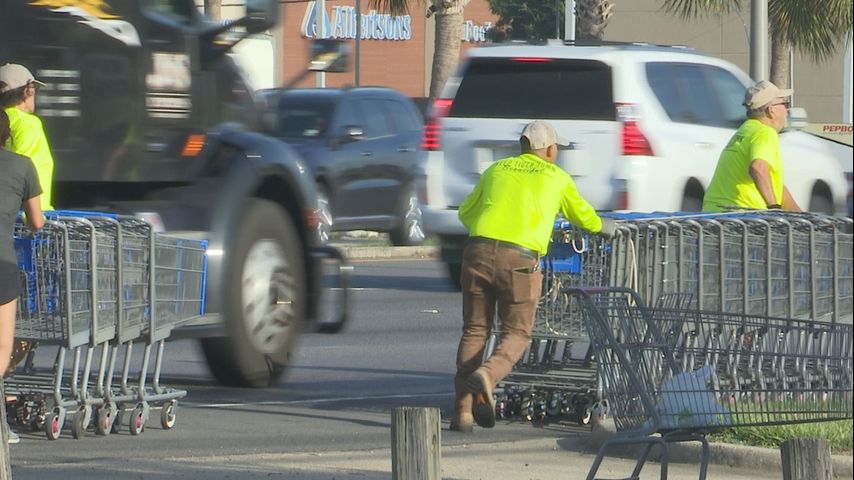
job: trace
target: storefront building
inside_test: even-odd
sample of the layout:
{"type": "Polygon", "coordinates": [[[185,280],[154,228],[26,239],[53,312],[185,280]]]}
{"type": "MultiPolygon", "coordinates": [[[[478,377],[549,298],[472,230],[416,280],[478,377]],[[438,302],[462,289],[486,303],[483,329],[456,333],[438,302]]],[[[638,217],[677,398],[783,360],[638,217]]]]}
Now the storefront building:
{"type": "MultiPolygon", "coordinates": [[[[359,59],[354,57],[349,72],[326,74],[324,86],[331,87],[354,85],[392,87],[411,97],[428,96],[434,45],[434,19],[425,16],[427,2],[410,2],[412,9],[406,15],[394,16],[370,10],[367,0],[361,0],[361,17],[362,27],[359,59]]],[[[714,15],[698,19],[687,20],[661,11],[662,0],[636,0],[631,2],[614,2],[613,15],[605,32],[605,40],[688,46],[701,52],[733,62],[745,71],[749,71],[749,4],[728,15],[714,15]]],[[[851,66],[850,48],[843,44],[837,53],[820,64],[799,54],[793,55],[791,83],[795,90],[794,104],[806,108],[811,122],[850,122],[851,66]],[[850,80],[844,78],[847,70],[850,80]]],[[[315,19],[319,12],[315,2],[290,0],[282,3],[283,21],[273,34],[269,77],[260,74],[259,87],[287,84],[304,71],[308,61],[311,39],[316,36],[315,19]]],[[[467,49],[488,44],[488,30],[498,19],[490,12],[488,0],[470,0],[464,11],[465,23],[461,37],[461,59],[467,49]]],[[[355,51],[356,15],[355,0],[326,0],[325,7],[329,37],[345,39],[355,51]]],[[[249,71],[262,64],[265,50],[252,46],[249,62],[243,62],[249,71]]],[[[316,75],[309,75],[295,85],[304,87],[318,87],[316,75]]]]}
{"type": "MultiPolygon", "coordinates": [[[[357,14],[354,0],[326,0],[325,5],[326,37],[346,40],[350,46],[352,54],[350,69],[345,73],[325,73],[325,87],[353,86],[357,84],[363,86],[381,86],[393,88],[411,97],[426,97],[429,91],[434,43],[434,19],[426,17],[425,3],[411,2],[413,8],[407,14],[395,16],[369,9],[366,0],[361,1],[362,15],[357,14]],[[361,37],[358,59],[355,55],[356,19],[361,15],[361,37]]],[[[282,3],[283,20],[279,34],[280,41],[279,58],[281,69],[278,84],[287,84],[304,71],[307,64],[311,40],[318,37],[318,23],[319,9],[315,1],[282,3]]],[[[473,46],[487,44],[487,30],[497,21],[485,0],[471,0],[465,10],[461,41],[462,52],[473,46]]],[[[319,86],[315,75],[310,75],[295,85],[305,87],[319,86]]]]}

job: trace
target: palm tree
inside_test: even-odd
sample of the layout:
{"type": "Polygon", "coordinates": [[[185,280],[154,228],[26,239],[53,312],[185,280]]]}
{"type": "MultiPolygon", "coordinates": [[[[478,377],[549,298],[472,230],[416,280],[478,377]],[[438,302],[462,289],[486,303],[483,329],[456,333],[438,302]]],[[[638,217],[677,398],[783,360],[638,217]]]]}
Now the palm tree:
{"type": "MultiPolygon", "coordinates": [[[[844,43],[852,28],[852,0],[768,0],[769,29],[771,33],[771,62],[770,81],[783,88],[789,87],[790,66],[789,60],[792,49],[809,55],[814,61],[821,62],[832,56],[844,43]]],[[[663,0],[664,9],[685,18],[694,18],[710,14],[724,14],[739,10],[741,6],[740,0],[663,0]]]]}
{"type": "MultiPolygon", "coordinates": [[[[464,9],[470,0],[428,0],[427,16],[435,17],[435,36],[434,53],[429,94],[431,99],[436,98],[440,95],[445,83],[455,70],[459,61],[462,28],[464,21],[464,9]]],[[[408,13],[410,0],[370,0],[371,7],[395,15],[400,15],[408,13]]]]}
{"type": "Polygon", "coordinates": [[[581,40],[601,40],[611,17],[614,3],[612,0],[576,0],[576,26],[577,38],[581,40]]]}

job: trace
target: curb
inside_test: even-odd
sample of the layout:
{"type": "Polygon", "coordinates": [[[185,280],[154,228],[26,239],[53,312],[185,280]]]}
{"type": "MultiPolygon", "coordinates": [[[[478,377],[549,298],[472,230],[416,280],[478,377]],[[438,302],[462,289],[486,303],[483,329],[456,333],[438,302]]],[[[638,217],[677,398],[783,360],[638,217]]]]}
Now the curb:
{"type": "Polygon", "coordinates": [[[332,246],[336,247],[348,260],[361,259],[416,259],[439,258],[439,247],[429,246],[413,246],[409,247],[385,246],[357,246],[346,244],[339,244],[333,243],[332,246]]]}
{"type": "MultiPolygon", "coordinates": [[[[717,443],[709,443],[709,463],[733,467],[769,471],[782,471],[782,463],[780,451],[775,449],[733,444],[717,443]]],[[[701,449],[699,444],[676,444],[668,447],[669,460],[678,463],[690,463],[699,461],[701,449]]],[[[834,478],[854,478],[854,459],[849,455],[831,455],[834,478]]]]}

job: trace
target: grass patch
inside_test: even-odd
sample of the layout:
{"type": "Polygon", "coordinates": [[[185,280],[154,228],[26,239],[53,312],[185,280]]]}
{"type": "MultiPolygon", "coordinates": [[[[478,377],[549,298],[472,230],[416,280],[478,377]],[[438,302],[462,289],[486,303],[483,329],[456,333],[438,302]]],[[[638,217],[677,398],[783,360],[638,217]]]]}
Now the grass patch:
{"type": "Polygon", "coordinates": [[[817,437],[824,438],[829,442],[832,453],[839,454],[852,453],[852,431],[854,431],[854,420],[842,420],[840,421],[822,422],[756,427],[735,427],[710,435],[709,439],[714,442],[731,443],[779,449],[780,444],[789,439],[801,437],[817,437]]]}

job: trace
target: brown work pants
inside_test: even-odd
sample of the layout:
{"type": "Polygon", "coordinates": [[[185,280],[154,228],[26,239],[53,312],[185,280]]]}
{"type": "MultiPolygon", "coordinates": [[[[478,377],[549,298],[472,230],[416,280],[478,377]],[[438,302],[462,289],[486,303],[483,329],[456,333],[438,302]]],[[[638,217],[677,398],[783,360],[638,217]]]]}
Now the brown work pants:
{"type": "Polygon", "coordinates": [[[457,354],[457,371],[454,381],[456,396],[456,414],[471,410],[471,395],[464,389],[464,381],[472,372],[482,365],[493,381],[497,383],[509,374],[530,343],[532,326],[542,285],[542,274],[539,269],[539,259],[534,255],[493,243],[473,243],[469,242],[464,249],[461,276],[461,284],[463,296],[463,330],[457,354]],[[484,361],[483,357],[488,338],[492,330],[496,307],[498,315],[498,343],[490,357],[484,361]]]}

